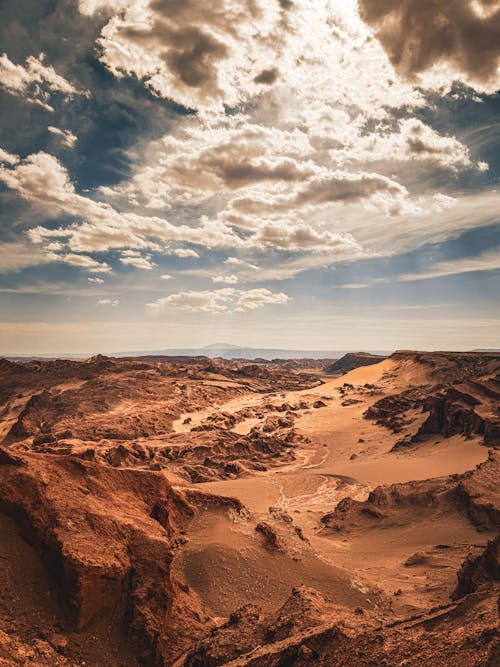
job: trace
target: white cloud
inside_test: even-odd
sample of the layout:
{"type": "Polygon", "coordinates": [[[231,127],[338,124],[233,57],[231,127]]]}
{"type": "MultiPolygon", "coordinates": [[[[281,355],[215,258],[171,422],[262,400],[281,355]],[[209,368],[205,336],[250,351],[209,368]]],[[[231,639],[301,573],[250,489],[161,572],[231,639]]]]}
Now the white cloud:
{"type": "MultiPolygon", "coordinates": [[[[114,14],[103,28],[99,42],[102,62],[117,76],[134,75],[160,96],[170,98],[188,107],[222,108],[223,103],[234,105],[245,99],[244,91],[249,88],[256,92],[267,85],[258,82],[259,77],[273,59],[283,38],[276,35],[286,27],[285,10],[277,3],[267,3],[262,0],[216,0],[210,3],[201,3],[191,0],[180,3],[161,0],[133,0],[119,3],[114,7],[114,14]]],[[[80,10],[87,14],[111,5],[101,0],[82,0],[80,10]]]]}
{"type": "Polygon", "coordinates": [[[44,252],[35,246],[19,242],[0,242],[0,273],[6,273],[19,271],[26,268],[42,265],[53,261],[54,256],[44,252]]]}
{"type": "Polygon", "coordinates": [[[236,284],[240,281],[239,280],[237,276],[233,274],[229,274],[231,275],[218,275],[212,276],[212,282],[231,285],[236,284]]]}
{"type": "Polygon", "coordinates": [[[173,276],[169,274],[164,274],[159,277],[163,280],[169,280],[173,279],[173,276]]]}
{"type": "Polygon", "coordinates": [[[107,263],[98,261],[88,256],[75,254],[66,254],[68,255],[55,256],[58,260],[70,265],[87,270],[92,273],[112,273],[111,267],[107,263]]]}
{"type": "Polygon", "coordinates": [[[475,167],[481,170],[485,169],[484,162],[474,165],[471,159],[469,149],[454,137],[441,135],[417,118],[400,120],[395,127],[381,127],[379,132],[374,132],[354,137],[352,141],[339,148],[330,151],[330,156],[336,163],[343,164],[357,162],[365,163],[387,161],[407,162],[424,161],[456,170],[475,167]]]}
{"type": "Polygon", "coordinates": [[[8,152],[0,148],[0,162],[3,163],[10,165],[15,165],[18,161],[19,163],[19,157],[8,152]]]}
{"type": "MultiPolygon", "coordinates": [[[[18,192],[20,196],[55,216],[65,214],[83,220],[57,229],[50,229],[40,226],[30,229],[29,234],[32,241],[39,243],[49,240],[64,240],[73,252],[103,252],[114,249],[132,248],[137,249],[158,248],[157,243],[185,242],[214,247],[238,247],[242,240],[221,222],[202,221],[197,226],[175,225],[162,218],[118,211],[108,204],[95,201],[87,197],[77,194],[66,170],[55,157],[40,151],[22,160],[18,158],[14,163],[11,156],[0,165],[0,180],[8,187],[18,192]]],[[[183,257],[197,256],[194,250],[179,249],[176,253],[183,257]]]]}
{"type": "Polygon", "coordinates": [[[152,270],[156,266],[151,260],[151,256],[125,256],[120,258],[120,262],[125,265],[128,265],[138,269],[148,270],[152,270]]]}
{"type": "Polygon", "coordinates": [[[240,293],[235,310],[241,312],[248,310],[254,310],[270,304],[279,305],[284,305],[290,300],[289,296],[282,292],[274,293],[264,287],[260,289],[255,289],[240,293]]]}
{"type": "Polygon", "coordinates": [[[284,305],[290,300],[289,296],[282,292],[276,293],[264,288],[245,291],[232,288],[224,288],[213,291],[189,291],[172,294],[167,297],[161,298],[147,305],[152,312],[160,312],[171,309],[195,312],[222,313],[233,311],[240,312],[258,309],[268,305],[284,305]]]}
{"type": "Polygon", "coordinates": [[[62,130],[59,128],[52,126],[48,126],[48,131],[55,135],[59,137],[62,144],[69,148],[74,148],[78,140],[78,138],[69,130],[62,130]]]}
{"type": "Polygon", "coordinates": [[[199,254],[195,251],[191,249],[179,248],[174,250],[174,254],[179,257],[182,258],[199,258],[199,254]]]}
{"type": "Polygon", "coordinates": [[[103,284],[104,282],[104,280],[100,278],[96,277],[88,277],[88,282],[95,284],[103,284]]]}
{"type": "Polygon", "coordinates": [[[264,223],[257,233],[251,236],[247,242],[250,247],[270,246],[289,251],[306,251],[327,253],[333,256],[353,258],[362,254],[362,249],[351,235],[334,233],[316,230],[312,226],[304,224],[289,225],[270,222],[272,223],[264,223]]]}
{"type": "Polygon", "coordinates": [[[120,301],[117,299],[113,300],[111,299],[99,299],[97,303],[98,306],[108,306],[115,307],[119,305],[120,301]]]}
{"type": "Polygon", "coordinates": [[[80,13],[89,16],[101,11],[117,11],[125,9],[131,4],[131,0],[79,0],[78,4],[80,13]]]}
{"type": "Polygon", "coordinates": [[[21,97],[27,101],[40,106],[49,111],[54,111],[53,107],[49,103],[52,95],[57,92],[67,99],[81,93],[71,83],[55,72],[54,68],[44,64],[44,54],[40,54],[38,58],[31,56],[27,57],[25,66],[14,64],[4,52],[0,57],[0,85],[10,93],[21,97]]]}
{"type": "Polygon", "coordinates": [[[339,288],[346,289],[364,289],[369,287],[369,285],[360,283],[359,284],[353,283],[349,284],[344,284],[336,286],[339,288]]]}
{"type": "Polygon", "coordinates": [[[248,262],[240,258],[229,256],[224,262],[225,265],[247,269],[248,268],[254,271],[258,271],[259,267],[256,265],[248,262]]]}

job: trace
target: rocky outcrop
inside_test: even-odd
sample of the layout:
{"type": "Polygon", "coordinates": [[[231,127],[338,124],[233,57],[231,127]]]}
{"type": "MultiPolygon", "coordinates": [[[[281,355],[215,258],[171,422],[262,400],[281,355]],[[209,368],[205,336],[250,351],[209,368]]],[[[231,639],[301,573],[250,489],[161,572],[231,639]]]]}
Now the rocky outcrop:
{"type": "Polygon", "coordinates": [[[323,526],[337,532],[353,532],[370,530],[371,528],[410,524],[433,519],[453,513],[458,513],[464,516],[480,530],[493,531],[500,530],[500,489],[498,485],[498,479],[500,472],[500,452],[491,452],[488,461],[478,466],[475,471],[459,476],[453,476],[377,487],[369,495],[367,501],[357,501],[348,497],[340,501],[334,510],[324,515],[321,519],[323,526]]]}
{"type": "Polygon", "coordinates": [[[453,594],[453,599],[459,599],[483,587],[491,585],[491,582],[496,582],[500,581],[500,535],[489,542],[482,554],[474,558],[469,556],[464,562],[458,574],[458,581],[457,586],[453,594]]]}
{"type": "MultiPolygon", "coordinates": [[[[252,653],[260,649],[265,655],[266,649],[272,654],[272,649],[277,643],[289,640],[312,628],[337,621],[345,628],[354,628],[369,627],[374,623],[367,618],[361,618],[348,608],[337,605],[327,600],[315,590],[304,586],[299,586],[293,589],[287,601],[274,614],[266,615],[257,607],[248,605],[234,612],[225,623],[214,631],[210,637],[188,653],[181,663],[185,667],[204,667],[208,665],[224,665],[244,654],[252,653]]],[[[306,651],[300,651],[305,658],[306,651]]],[[[284,662],[282,664],[296,664],[284,662]]]]}
{"type": "Polygon", "coordinates": [[[335,617],[329,622],[297,632],[282,640],[267,644],[254,643],[247,653],[231,661],[187,661],[182,664],[190,667],[223,664],[227,667],[282,667],[287,664],[296,667],[309,667],[313,665],[320,667],[365,667],[400,665],[434,667],[448,667],[453,664],[463,667],[496,667],[498,652],[498,620],[497,595],[474,594],[455,604],[450,605],[409,620],[383,624],[372,627],[358,619],[357,629],[353,629],[344,623],[335,622],[335,617]]]}
{"type": "Polygon", "coordinates": [[[385,356],[374,355],[369,353],[357,352],[359,353],[349,353],[337,360],[332,364],[326,367],[325,372],[329,374],[343,374],[360,367],[367,366],[379,363],[385,359],[385,356]]]}
{"type": "Polygon", "coordinates": [[[186,592],[186,587],[172,575],[171,567],[179,533],[197,511],[196,498],[187,499],[172,489],[161,474],[131,470],[119,470],[70,457],[30,455],[11,458],[3,449],[0,471],[0,511],[13,517],[25,536],[41,555],[47,568],[53,572],[70,611],[68,622],[73,629],[81,630],[106,613],[121,616],[142,661],[149,665],[169,665],[176,654],[188,646],[195,636],[202,633],[208,620],[195,596],[186,592]]]}
{"type": "Polygon", "coordinates": [[[478,435],[483,437],[484,444],[500,447],[500,418],[497,411],[498,400],[485,396],[485,392],[480,393],[473,383],[461,385],[412,388],[401,393],[387,396],[374,403],[364,414],[365,418],[374,420],[379,424],[397,433],[405,432],[405,436],[394,446],[395,451],[421,441],[430,435],[440,435],[447,437],[458,434],[467,438],[478,435]]]}

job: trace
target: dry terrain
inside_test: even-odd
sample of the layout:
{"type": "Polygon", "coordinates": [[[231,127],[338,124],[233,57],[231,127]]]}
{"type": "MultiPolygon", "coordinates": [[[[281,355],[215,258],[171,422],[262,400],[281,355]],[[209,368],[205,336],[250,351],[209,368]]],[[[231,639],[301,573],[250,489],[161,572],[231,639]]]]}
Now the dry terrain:
{"type": "Polygon", "coordinates": [[[492,353],[433,353],[400,351],[386,359],[358,353],[339,361],[288,360],[275,362],[194,358],[92,358],[86,361],[0,361],[0,665],[114,667],[143,665],[184,667],[317,665],[332,666],[499,666],[500,660],[498,620],[500,581],[500,355],[492,353]]]}

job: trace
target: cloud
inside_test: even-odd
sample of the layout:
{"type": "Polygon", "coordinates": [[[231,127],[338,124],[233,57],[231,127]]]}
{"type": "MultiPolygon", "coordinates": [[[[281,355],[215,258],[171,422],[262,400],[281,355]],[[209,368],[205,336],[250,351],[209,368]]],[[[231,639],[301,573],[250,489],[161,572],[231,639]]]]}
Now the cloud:
{"type": "Polygon", "coordinates": [[[334,233],[326,231],[319,231],[306,224],[288,225],[273,223],[265,223],[257,233],[249,238],[248,243],[251,247],[270,246],[289,251],[306,251],[332,253],[353,257],[362,253],[361,248],[351,235],[334,233]]]}
{"type": "Polygon", "coordinates": [[[151,260],[151,255],[145,256],[135,255],[137,256],[123,256],[120,258],[120,262],[125,265],[131,266],[138,269],[148,270],[152,270],[156,266],[151,260]]]}
{"type": "Polygon", "coordinates": [[[20,242],[0,242],[0,273],[7,273],[19,271],[26,268],[42,265],[53,261],[54,256],[43,251],[35,246],[20,242]]]}
{"type": "Polygon", "coordinates": [[[229,284],[229,285],[234,284],[238,284],[239,280],[237,276],[233,274],[229,274],[231,275],[218,275],[212,276],[212,282],[216,283],[229,284]]]}
{"type": "Polygon", "coordinates": [[[58,93],[67,100],[79,94],[85,94],[85,91],[79,91],[69,82],[57,73],[52,66],[44,65],[45,54],[40,54],[38,58],[31,56],[27,57],[25,66],[14,64],[4,52],[0,57],[0,85],[7,91],[22,98],[27,101],[40,106],[49,111],[55,111],[49,103],[52,95],[58,93]]]}
{"type": "Polygon", "coordinates": [[[9,153],[3,149],[0,148],[0,162],[3,163],[10,165],[15,165],[18,161],[19,163],[19,157],[10,153],[9,153]]]}
{"type": "Polygon", "coordinates": [[[174,254],[179,257],[182,258],[199,258],[199,254],[195,251],[191,249],[179,248],[174,250],[174,254]]]}
{"type": "Polygon", "coordinates": [[[98,261],[88,256],[75,254],[66,254],[68,255],[56,256],[52,258],[70,265],[84,269],[92,273],[112,273],[111,267],[107,263],[98,261]]]}
{"type": "Polygon", "coordinates": [[[79,0],[78,4],[79,10],[83,15],[91,16],[96,13],[104,11],[115,12],[126,9],[131,4],[130,0],[79,0]]]}
{"type": "MultiPolygon", "coordinates": [[[[112,11],[113,15],[104,27],[98,42],[101,60],[115,76],[134,75],[160,96],[172,99],[184,106],[198,108],[222,108],[222,104],[235,105],[247,98],[249,88],[256,90],[259,86],[259,77],[282,47],[287,25],[284,16],[289,8],[274,0],[267,2],[260,0],[214,0],[209,3],[200,3],[195,0],[131,0],[117,4],[112,11]]],[[[87,14],[106,8],[110,9],[113,4],[97,0],[82,0],[79,10],[87,14]]],[[[267,75],[265,83],[272,84],[271,75],[267,75]]]]}
{"type": "Polygon", "coordinates": [[[95,284],[103,284],[104,282],[104,280],[100,278],[96,277],[88,277],[88,282],[95,284]]]}
{"type": "Polygon", "coordinates": [[[248,268],[253,271],[257,271],[260,269],[257,265],[247,262],[247,261],[237,257],[230,256],[224,260],[224,264],[230,266],[248,269],[248,268]]]}
{"type": "Polygon", "coordinates": [[[78,140],[77,136],[72,133],[71,131],[67,130],[62,130],[59,128],[50,125],[47,129],[51,133],[60,137],[60,140],[63,145],[69,148],[74,148],[78,140]]]}
{"type": "Polygon", "coordinates": [[[348,143],[342,147],[330,151],[330,157],[336,162],[342,164],[358,162],[365,163],[386,161],[415,163],[415,161],[432,163],[438,166],[459,170],[475,167],[481,170],[485,169],[484,162],[474,165],[471,159],[469,149],[454,137],[441,135],[420,120],[415,118],[398,121],[395,127],[391,125],[386,129],[382,126],[378,133],[371,133],[356,137],[354,141],[348,143]]]}
{"type": "Polygon", "coordinates": [[[224,288],[213,291],[190,291],[173,294],[148,304],[151,311],[156,312],[161,312],[169,309],[196,312],[223,313],[231,311],[240,312],[259,309],[267,305],[284,305],[290,300],[289,296],[282,292],[275,293],[265,288],[245,291],[232,288],[224,288]]]}
{"type": "Polygon", "coordinates": [[[493,92],[500,87],[499,67],[500,61],[500,8],[497,0],[405,0],[359,0],[361,17],[374,29],[376,36],[386,51],[394,67],[402,74],[410,78],[437,67],[441,67],[441,75],[450,82],[457,78],[464,79],[479,89],[493,92]]]}
{"type": "Polygon", "coordinates": [[[169,274],[164,274],[159,277],[163,280],[169,280],[173,279],[173,276],[169,274]]]}
{"type": "Polygon", "coordinates": [[[278,79],[279,75],[279,71],[275,68],[268,69],[264,69],[252,80],[256,83],[266,85],[272,85],[278,79]]]}
{"type": "Polygon", "coordinates": [[[241,312],[248,310],[254,310],[270,304],[279,305],[284,305],[290,300],[289,296],[282,292],[277,293],[273,293],[269,290],[265,288],[255,289],[240,293],[235,310],[241,312]]]}
{"type": "MultiPolygon", "coordinates": [[[[75,252],[100,252],[125,248],[144,249],[157,247],[157,242],[185,242],[214,247],[238,247],[242,240],[221,222],[202,222],[198,226],[176,225],[156,216],[142,216],[127,212],[121,212],[106,203],[98,202],[76,193],[67,171],[55,157],[44,152],[29,155],[25,160],[4,152],[7,157],[0,166],[0,179],[8,188],[17,191],[19,195],[54,216],[65,214],[82,221],[52,230],[39,225],[29,231],[29,238],[36,243],[65,239],[71,250],[75,252]]],[[[195,251],[179,249],[180,256],[194,256],[195,251]]]]}
{"type": "Polygon", "coordinates": [[[349,283],[351,284],[343,284],[336,286],[336,287],[344,289],[364,289],[369,287],[369,285],[360,283],[359,284],[353,283],[349,283]]]}
{"type": "Polygon", "coordinates": [[[321,169],[308,159],[314,152],[306,133],[299,130],[288,131],[252,123],[243,114],[226,118],[203,120],[190,118],[179,124],[175,132],[164,136],[161,140],[152,142],[144,147],[144,155],[137,155],[138,167],[130,181],[113,189],[106,189],[105,193],[118,197],[125,197],[129,203],[145,206],[149,208],[162,208],[202,202],[222,192],[230,194],[235,191],[261,184],[291,183],[301,181],[315,174],[323,173],[321,169]]]}
{"type": "Polygon", "coordinates": [[[431,267],[418,273],[400,275],[399,280],[404,282],[413,281],[425,280],[467,273],[487,271],[500,270],[500,247],[487,251],[476,257],[464,257],[459,259],[437,262],[431,267]]]}
{"type": "Polygon", "coordinates": [[[117,298],[116,300],[106,299],[99,299],[97,303],[98,306],[109,306],[114,307],[119,306],[120,302],[117,298]]]}

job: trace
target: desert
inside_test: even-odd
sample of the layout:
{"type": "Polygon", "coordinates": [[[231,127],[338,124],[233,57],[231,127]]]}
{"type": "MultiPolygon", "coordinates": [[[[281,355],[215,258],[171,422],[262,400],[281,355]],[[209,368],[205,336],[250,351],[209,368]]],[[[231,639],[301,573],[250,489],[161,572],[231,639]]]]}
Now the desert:
{"type": "Polygon", "coordinates": [[[0,667],[500,667],[500,0],[0,0],[0,667]]]}
{"type": "Polygon", "coordinates": [[[0,519],[1,529],[0,665],[176,666],[269,665],[498,665],[498,637],[500,492],[500,358],[499,354],[398,351],[367,365],[365,355],[351,355],[344,363],[353,369],[331,373],[331,360],[314,362],[160,357],[1,361],[0,519]]]}

